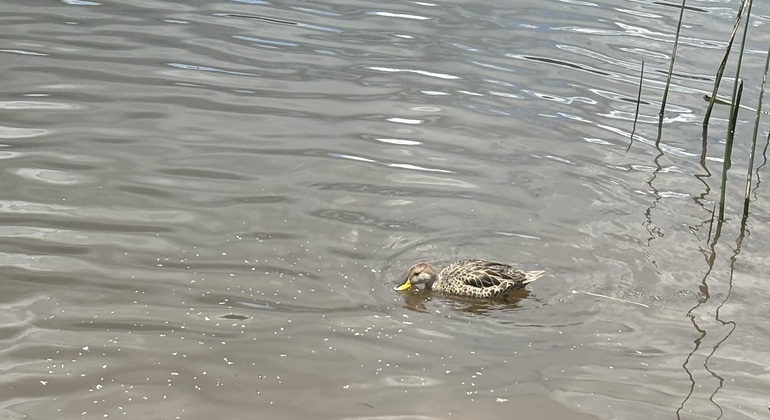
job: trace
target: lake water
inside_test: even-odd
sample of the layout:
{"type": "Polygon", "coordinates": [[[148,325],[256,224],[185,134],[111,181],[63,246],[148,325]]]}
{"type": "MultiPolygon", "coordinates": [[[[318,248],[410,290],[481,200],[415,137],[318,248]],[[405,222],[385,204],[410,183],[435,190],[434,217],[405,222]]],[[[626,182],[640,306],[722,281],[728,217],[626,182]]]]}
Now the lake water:
{"type": "MultiPolygon", "coordinates": [[[[89,418],[474,419],[741,419],[768,418],[770,402],[770,261],[770,204],[764,156],[758,156],[751,215],[741,229],[742,197],[754,112],[741,111],[729,183],[727,218],[716,240],[710,214],[719,194],[728,107],[716,106],[706,145],[701,139],[701,121],[738,5],[727,1],[689,1],[659,143],[657,118],[680,8],[678,2],[545,0],[428,2],[110,1],[64,0],[57,2],[6,2],[0,9],[0,165],[0,417],[11,419],[89,418]],[[504,302],[484,302],[393,290],[411,264],[424,259],[440,266],[462,257],[481,257],[548,272],[544,278],[504,302]],[[631,143],[642,60],[645,64],[638,123],[631,143]]],[[[744,104],[756,107],[770,32],[768,3],[755,2],[746,58],[744,104]]],[[[758,149],[764,148],[768,119],[765,115],[758,149]]],[[[720,93],[730,96],[730,79],[720,93]]]]}

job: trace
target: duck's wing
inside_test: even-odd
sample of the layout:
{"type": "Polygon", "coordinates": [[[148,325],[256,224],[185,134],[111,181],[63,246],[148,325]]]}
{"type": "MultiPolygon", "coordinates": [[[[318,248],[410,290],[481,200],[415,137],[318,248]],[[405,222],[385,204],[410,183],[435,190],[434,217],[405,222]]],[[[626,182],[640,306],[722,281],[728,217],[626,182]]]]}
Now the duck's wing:
{"type": "Polygon", "coordinates": [[[442,275],[463,283],[469,286],[481,288],[491,288],[504,286],[508,286],[512,283],[520,283],[525,279],[524,274],[507,264],[481,260],[461,260],[447,267],[442,275]]]}

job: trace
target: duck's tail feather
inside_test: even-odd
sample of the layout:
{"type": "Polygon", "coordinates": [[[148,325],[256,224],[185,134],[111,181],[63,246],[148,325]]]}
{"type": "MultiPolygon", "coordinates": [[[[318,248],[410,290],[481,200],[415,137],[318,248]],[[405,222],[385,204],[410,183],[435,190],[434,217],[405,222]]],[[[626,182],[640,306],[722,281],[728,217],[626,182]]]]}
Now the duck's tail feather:
{"type": "Polygon", "coordinates": [[[532,271],[524,272],[525,278],[522,283],[526,285],[537,280],[543,276],[545,272],[546,271],[539,270],[541,271],[532,271]]]}

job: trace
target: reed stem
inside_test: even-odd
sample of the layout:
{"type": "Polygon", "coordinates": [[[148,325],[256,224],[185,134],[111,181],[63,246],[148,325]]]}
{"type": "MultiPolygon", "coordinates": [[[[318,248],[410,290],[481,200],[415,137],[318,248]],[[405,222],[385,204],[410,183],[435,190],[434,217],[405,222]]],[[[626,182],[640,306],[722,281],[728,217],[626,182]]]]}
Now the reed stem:
{"type": "Polygon", "coordinates": [[[744,199],[743,218],[746,219],[749,213],[750,197],[750,189],[752,182],[752,174],[758,135],[759,131],[760,116],[762,115],[763,97],[765,92],[768,72],[770,65],[770,46],[767,51],[766,60],[757,106],[752,142],[748,164],[745,194],[744,199]]]}
{"type": "Polygon", "coordinates": [[[724,222],[724,212],[728,172],[731,166],[731,158],[734,136],[738,115],[740,108],[739,104],[742,96],[743,86],[743,81],[741,80],[738,85],[736,97],[731,110],[731,115],[729,123],[729,129],[726,141],[725,147],[720,198],[719,207],[719,213],[718,222],[724,222]]]}
{"type": "Polygon", "coordinates": [[[644,61],[642,61],[641,66],[639,83],[638,94],[636,104],[635,116],[630,137],[630,141],[626,151],[627,152],[629,151],[633,143],[633,137],[635,133],[636,127],[638,120],[640,105],[642,88],[644,73],[644,61]]]}
{"type": "Polygon", "coordinates": [[[714,84],[713,90],[709,104],[705,113],[703,122],[704,130],[704,138],[706,137],[705,133],[710,117],[721,81],[729,56],[733,44],[742,18],[744,9],[750,0],[744,0],[741,4],[738,11],[736,19],[721,62],[716,74],[714,84]]]}
{"type": "Polygon", "coordinates": [[[686,0],[682,0],[679,18],[670,62],[669,66],[668,75],[663,95],[662,101],[661,108],[659,112],[659,116],[662,120],[664,114],[668,93],[670,88],[670,84],[673,72],[674,64],[679,41],[681,28],[683,20],[683,16],[686,4],[686,0]]]}

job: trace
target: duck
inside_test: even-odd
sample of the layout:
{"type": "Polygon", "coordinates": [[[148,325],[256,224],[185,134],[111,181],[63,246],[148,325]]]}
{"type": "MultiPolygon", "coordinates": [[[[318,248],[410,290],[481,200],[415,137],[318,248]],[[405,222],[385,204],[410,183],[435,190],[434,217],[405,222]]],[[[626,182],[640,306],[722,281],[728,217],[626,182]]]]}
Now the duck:
{"type": "Polygon", "coordinates": [[[450,295],[477,298],[497,298],[506,296],[510,292],[521,289],[543,276],[544,271],[523,271],[515,268],[509,264],[477,259],[465,259],[454,262],[439,272],[434,266],[426,262],[419,262],[410,268],[403,283],[393,288],[399,291],[406,290],[414,286],[424,284],[424,288],[450,295]]]}

